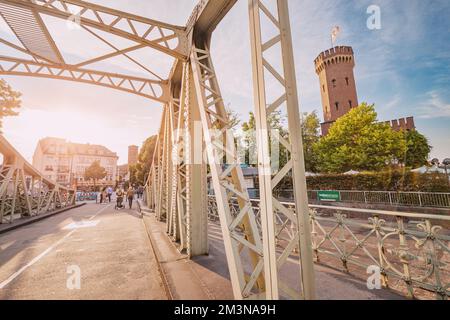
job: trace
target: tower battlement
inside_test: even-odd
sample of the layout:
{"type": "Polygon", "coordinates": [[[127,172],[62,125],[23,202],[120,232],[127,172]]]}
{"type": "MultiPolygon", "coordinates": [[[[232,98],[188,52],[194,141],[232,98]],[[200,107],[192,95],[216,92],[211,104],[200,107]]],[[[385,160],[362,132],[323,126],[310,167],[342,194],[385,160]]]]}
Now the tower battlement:
{"type": "Polygon", "coordinates": [[[319,74],[328,66],[340,63],[351,63],[354,67],[354,53],[352,47],[348,46],[339,46],[332,48],[322,52],[318,56],[314,61],[317,75],[319,74]]]}
{"type": "Polygon", "coordinates": [[[393,119],[395,120],[386,121],[385,123],[389,124],[393,130],[398,131],[410,131],[415,129],[415,126],[414,117],[406,117],[408,118],[393,119]]]}

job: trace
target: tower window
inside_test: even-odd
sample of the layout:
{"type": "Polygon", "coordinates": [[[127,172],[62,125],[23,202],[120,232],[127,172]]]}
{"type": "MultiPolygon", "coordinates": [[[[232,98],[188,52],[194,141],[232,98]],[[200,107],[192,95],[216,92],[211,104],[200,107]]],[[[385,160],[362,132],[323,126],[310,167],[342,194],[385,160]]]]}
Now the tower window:
{"type": "Polygon", "coordinates": [[[332,82],[333,87],[335,88],[336,86],[336,79],[333,79],[332,82]]]}
{"type": "Polygon", "coordinates": [[[322,88],[323,86],[323,92],[325,92],[325,86],[323,84],[322,88]]]}
{"type": "Polygon", "coordinates": [[[347,77],[345,78],[347,86],[349,85],[349,78],[347,77]]]}
{"type": "Polygon", "coordinates": [[[349,104],[350,108],[354,107],[352,106],[352,102],[353,101],[349,100],[349,104]]]}
{"type": "Polygon", "coordinates": [[[335,104],[337,112],[339,109],[339,102],[337,102],[335,104]]]}

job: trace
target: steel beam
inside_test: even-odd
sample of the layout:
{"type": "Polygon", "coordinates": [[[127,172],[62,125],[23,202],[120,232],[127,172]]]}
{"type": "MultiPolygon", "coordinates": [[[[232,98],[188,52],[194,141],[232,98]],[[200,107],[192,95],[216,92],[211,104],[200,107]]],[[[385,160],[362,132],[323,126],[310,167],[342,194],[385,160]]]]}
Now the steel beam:
{"type": "Polygon", "coordinates": [[[0,3],[3,3],[29,9],[39,13],[48,15],[63,19],[72,21],[81,25],[98,29],[147,46],[179,59],[186,59],[187,49],[187,39],[184,27],[172,25],[113,9],[87,2],[78,0],[0,0],[0,3]],[[177,39],[177,44],[170,44],[173,39],[177,39]]]}
{"type": "Polygon", "coordinates": [[[297,88],[287,0],[276,0],[277,12],[271,12],[261,0],[249,0],[250,28],[253,70],[256,131],[258,147],[260,190],[261,206],[260,210],[263,236],[263,242],[265,262],[265,275],[267,287],[267,298],[278,299],[280,295],[280,289],[291,298],[296,298],[295,291],[291,289],[288,283],[281,283],[278,272],[289,256],[293,254],[296,248],[300,249],[300,261],[299,276],[301,280],[303,299],[315,299],[315,291],[312,246],[303,151],[297,88]],[[286,146],[290,154],[289,160],[283,169],[276,172],[272,171],[269,143],[270,125],[268,121],[270,115],[285,105],[287,110],[289,137],[278,137],[279,141],[286,146]],[[295,206],[295,212],[274,198],[272,190],[291,171],[294,186],[295,206]],[[276,241],[277,235],[282,235],[285,224],[282,225],[280,231],[276,229],[276,213],[283,216],[284,221],[289,220],[295,224],[297,229],[295,235],[291,237],[289,243],[280,255],[276,255],[276,241]],[[268,100],[266,75],[271,75],[283,88],[282,95],[272,101],[268,100]],[[270,63],[265,55],[267,51],[277,45],[281,46],[282,70],[277,70],[274,64],[270,63]],[[262,21],[261,16],[265,16],[275,30],[275,35],[264,43],[262,39],[262,21]]]}
{"type": "Polygon", "coordinates": [[[81,68],[77,68],[65,65],[64,66],[44,63],[10,57],[0,56],[0,74],[7,75],[35,77],[65,80],[95,85],[114,89],[138,95],[161,103],[165,103],[169,100],[168,85],[166,81],[151,80],[146,78],[135,77],[121,74],[105,72],[81,68]]]}

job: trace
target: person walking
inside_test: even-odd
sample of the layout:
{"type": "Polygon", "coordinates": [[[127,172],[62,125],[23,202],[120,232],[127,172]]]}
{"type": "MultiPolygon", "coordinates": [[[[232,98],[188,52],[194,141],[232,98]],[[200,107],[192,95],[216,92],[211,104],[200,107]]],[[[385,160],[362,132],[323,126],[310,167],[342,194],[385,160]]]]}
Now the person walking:
{"type": "Polygon", "coordinates": [[[139,186],[138,189],[138,199],[141,199],[143,194],[144,190],[143,186],[139,186]]]}
{"type": "Polygon", "coordinates": [[[129,187],[128,191],[127,192],[127,197],[129,204],[129,209],[132,209],[132,205],[134,197],[134,191],[132,187],[129,187]]]}
{"type": "Polygon", "coordinates": [[[113,193],[113,189],[110,185],[107,189],[107,195],[109,202],[110,204],[111,202],[111,198],[113,193]]]}
{"type": "Polygon", "coordinates": [[[100,189],[100,204],[102,204],[104,199],[104,190],[100,189]]]}
{"type": "Polygon", "coordinates": [[[116,191],[117,202],[116,207],[117,209],[121,209],[125,206],[123,206],[123,201],[124,191],[120,186],[116,191]]]}
{"type": "Polygon", "coordinates": [[[103,196],[104,203],[107,204],[107,188],[105,187],[102,192],[103,196]]]}

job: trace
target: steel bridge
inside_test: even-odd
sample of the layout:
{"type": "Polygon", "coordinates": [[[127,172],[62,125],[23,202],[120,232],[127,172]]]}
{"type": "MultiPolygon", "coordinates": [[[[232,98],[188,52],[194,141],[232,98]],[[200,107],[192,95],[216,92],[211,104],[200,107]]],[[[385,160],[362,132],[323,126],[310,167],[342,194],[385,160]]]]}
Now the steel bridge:
{"type": "MultiPolygon", "coordinates": [[[[210,49],[215,29],[238,0],[200,0],[185,26],[177,26],[79,0],[0,0],[0,14],[20,41],[21,46],[0,38],[1,44],[17,52],[16,56],[0,56],[0,74],[65,80],[102,86],[138,95],[160,103],[163,109],[156,149],[146,185],[145,202],[160,221],[165,221],[167,234],[190,258],[208,254],[208,213],[211,205],[207,190],[208,178],[214,193],[214,210],[219,221],[233,293],[235,299],[314,299],[316,295],[313,256],[312,226],[308,202],[300,124],[300,112],[295,73],[288,4],[288,0],[248,0],[250,35],[255,117],[257,130],[257,150],[261,199],[256,210],[249,195],[230,128],[230,121],[224,102],[210,49]],[[111,47],[111,52],[76,64],[68,63],[56,44],[41,16],[46,16],[73,21],[96,38],[101,43],[111,47]],[[289,137],[278,137],[289,153],[287,164],[277,172],[271,170],[270,125],[268,119],[281,108],[286,112],[289,137]],[[147,47],[172,58],[173,64],[168,78],[164,78],[131,57],[130,53],[147,47]],[[98,70],[93,67],[96,63],[118,56],[124,57],[147,72],[147,77],[98,70]],[[286,175],[294,181],[294,203],[281,203],[272,193],[286,175]],[[288,260],[296,259],[296,284],[282,280],[281,272],[288,260]],[[121,50],[102,36],[106,33],[131,41],[134,45],[121,50]],[[281,91],[272,91],[268,78],[274,79],[281,91]],[[277,51],[278,61],[268,58],[268,52],[277,51]],[[267,40],[262,30],[272,30],[267,40]],[[196,123],[201,124],[200,133],[196,128],[196,123]],[[202,161],[204,152],[208,161],[202,161]],[[284,244],[280,250],[280,238],[284,244]]],[[[59,207],[73,205],[74,192],[46,179],[21,157],[21,155],[1,137],[0,150],[5,159],[0,175],[1,219],[8,218],[12,221],[14,214],[37,215],[59,207]]]]}

